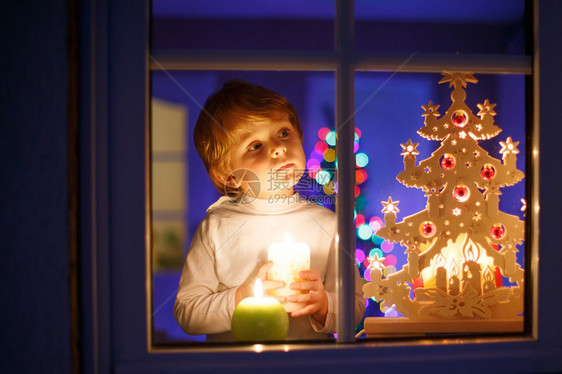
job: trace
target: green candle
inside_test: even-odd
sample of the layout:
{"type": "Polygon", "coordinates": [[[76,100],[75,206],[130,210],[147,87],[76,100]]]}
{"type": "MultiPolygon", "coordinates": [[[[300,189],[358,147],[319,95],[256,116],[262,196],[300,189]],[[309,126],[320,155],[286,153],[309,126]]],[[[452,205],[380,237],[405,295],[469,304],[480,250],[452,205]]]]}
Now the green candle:
{"type": "Polygon", "coordinates": [[[289,321],[286,311],[278,301],[272,298],[262,296],[263,292],[261,286],[261,281],[257,279],[255,289],[255,297],[249,297],[244,299],[239,303],[234,312],[232,318],[231,327],[233,336],[236,341],[250,341],[254,342],[267,341],[284,340],[288,331],[289,321]]]}

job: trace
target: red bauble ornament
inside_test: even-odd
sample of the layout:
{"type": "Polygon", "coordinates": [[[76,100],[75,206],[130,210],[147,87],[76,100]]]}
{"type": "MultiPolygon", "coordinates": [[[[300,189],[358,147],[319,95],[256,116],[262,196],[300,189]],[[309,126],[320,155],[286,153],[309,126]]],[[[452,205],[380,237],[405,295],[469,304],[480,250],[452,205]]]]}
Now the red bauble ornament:
{"type": "Polygon", "coordinates": [[[436,232],[436,226],[430,221],[425,221],[420,225],[419,230],[421,235],[427,238],[432,237],[436,232]]]}
{"type": "Polygon", "coordinates": [[[483,179],[488,181],[489,180],[493,179],[495,176],[495,168],[491,165],[486,165],[482,168],[481,172],[481,175],[483,179]]]}
{"type": "Polygon", "coordinates": [[[453,114],[452,119],[453,124],[458,127],[464,127],[467,123],[467,117],[465,113],[461,111],[458,111],[453,114]]]}
{"type": "Polygon", "coordinates": [[[441,167],[445,170],[450,170],[454,168],[455,164],[455,157],[449,154],[445,154],[441,160],[441,167]]]}
{"type": "Polygon", "coordinates": [[[466,186],[460,185],[454,188],[453,195],[456,200],[460,202],[464,202],[468,200],[470,196],[470,192],[468,188],[466,186]]]}
{"type": "Polygon", "coordinates": [[[502,238],[505,234],[505,228],[500,224],[495,224],[497,225],[493,225],[491,229],[491,235],[494,239],[498,240],[502,238]]]}

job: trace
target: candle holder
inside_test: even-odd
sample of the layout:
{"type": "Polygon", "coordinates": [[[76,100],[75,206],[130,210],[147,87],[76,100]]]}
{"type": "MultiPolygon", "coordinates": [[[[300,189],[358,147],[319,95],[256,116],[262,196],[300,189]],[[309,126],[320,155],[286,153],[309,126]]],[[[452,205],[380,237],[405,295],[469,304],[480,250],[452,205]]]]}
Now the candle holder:
{"type": "Polygon", "coordinates": [[[427,208],[396,223],[397,203],[390,198],[382,202],[385,225],[376,232],[377,236],[405,246],[409,261],[399,271],[389,274],[382,268],[370,269],[371,281],[363,286],[364,296],[381,302],[381,309],[394,307],[403,318],[396,324],[396,319],[370,317],[365,320],[365,330],[368,336],[376,336],[382,332],[397,333],[504,331],[523,331],[523,303],[524,271],[516,261],[516,246],[522,244],[524,239],[524,221],[499,210],[500,188],[513,185],[524,178],[524,173],[515,168],[519,142],[508,139],[500,142],[502,160],[494,158],[478,145],[478,141],[493,138],[502,130],[494,124],[495,105],[486,100],[478,106],[479,112],[475,115],[465,103],[467,83],[478,83],[471,72],[444,72],[440,83],[450,83],[452,104],[442,117],[438,111],[439,106],[431,103],[423,107],[424,127],[417,131],[423,138],[441,141],[441,146],[426,159],[416,164],[417,144],[409,140],[403,145],[404,169],[396,177],[404,186],[423,189],[427,198],[427,208]],[[510,285],[502,285],[502,276],[510,279],[510,285]],[[464,323],[452,323],[459,319],[464,323]]]}
{"type": "MultiPolygon", "coordinates": [[[[271,244],[268,249],[268,260],[273,261],[273,266],[268,272],[267,278],[271,280],[281,281],[285,281],[285,286],[281,288],[266,291],[269,295],[282,297],[303,294],[307,291],[299,290],[294,290],[289,287],[291,283],[302,280],[298,277],[299,271],[310,270],[310,249],[307,244],[300,242],[293,242],[287,233],[284,242],[276,242],[271,244]]],[[[287,313],[299,310],[306,306],[306,303],[286,302],[282,305],[287,313]]]]}

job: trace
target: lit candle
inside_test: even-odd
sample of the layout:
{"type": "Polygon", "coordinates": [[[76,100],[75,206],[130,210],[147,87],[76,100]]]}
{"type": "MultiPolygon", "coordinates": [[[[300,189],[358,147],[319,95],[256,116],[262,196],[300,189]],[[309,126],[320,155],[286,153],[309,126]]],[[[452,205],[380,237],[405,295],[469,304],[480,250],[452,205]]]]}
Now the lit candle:
{"type": "Polygon", "coordinates": [[[236,307],[232,317],[231,328],[233,336],[236,341],[269,341],[284,340],[288,331],[289,323],[288,317],[283,307],[275,298],[263,297],[263,288],[260,279],[257,279],[254,288],[254,297],[249,297],[242,300],[236,307]]]}
{"type": "MultiPolygon", "coordinates": [[[[268,272],[268,279],[280,281],[284,281],[285,287],[269,290],[268,295],[285,297],[305,293],[307,292],[303,290],[294,290],[289,287],[291,283],[302,280],[298,277],[298,273],[303,270],[310,270],[310,249],[307,244],[300,242],[292,242],[288,234],[286,233],[284,242],[276,242],[271,244],[268,249],[268,259],[273,262],[273,266],[268,272]]],[[[291,312],[302,309],[307,304],[303,303],[286,302],[283,305],[287,312],[291,312]]]]}
{"type": "Polygon", "coordinates": [[[460,281],[458,277],[459,270],[457,264],[456,264],[453,259],[451,262],[450,269],[451,276],[448,283],[449,283],[449,293],[451,296],[455,296],[459,294],[460,290],[460,281]]]}
{"type": "Polygon", "coordinates": [[[466,287],[470,286],[480,295],[482,290],[481,287],[481,265],[477,262],[480,254],[478,247],[471,242],[473,241],[467,240],[463,246],[463,255],[466,261],[464,263],[462,269],[462,283],[463,291],[466,287]]]}
{"type": "Polygon", "coordinates": [[[444,266],[445,264],[445,259],[441,253],[437,256],[436,262],[437,268],[436,266],[435,277],[435,287],[439,289],[440,289],[446,293],[447,291],[447,272],[444,266]]]}
{"type": "Polygon", "coordinates": [[[487,293],[495,289],[496,287],[494,272],[490,266],[487,266],[486,271],[485,269],[484,276],[483,293],[487,293]]]}

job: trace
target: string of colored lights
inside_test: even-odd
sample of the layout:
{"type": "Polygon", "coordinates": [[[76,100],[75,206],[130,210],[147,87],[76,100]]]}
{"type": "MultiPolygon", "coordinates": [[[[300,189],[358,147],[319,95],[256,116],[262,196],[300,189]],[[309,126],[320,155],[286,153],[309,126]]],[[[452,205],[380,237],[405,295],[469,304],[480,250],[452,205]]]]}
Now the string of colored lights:
{"type": "MultiPolygon", "coordinates": [[[[369,205],[367,200],[361,192],[363,185],[368,179],[369,158],[367,154],[359,151],[360,146],[361,132],[359,128],[355,128],[355,141],[354,150],[356,157],[356,177],[355,196],[356,200],[355,219],[357,243],[356,254],[356,261],[361,277],[366,281],[370,281],[370,272],[366,271],[375,258],[385,265],[384,271],[385,277],[396,272],[397,256],[391,253],[394,248],[394,243],[385,240],[375,235],[375,232],[383,226],[383,219],[375,214],[367,220],[364,213],[365,208],[369,205]]],[[[335,180],[337,164],[335,149],[337,139],[335,131],[323,126],[318,132],[318,139],[307,161],[308,176],[321,186],[323,194],[330,196],[337,192],[337,181],[335,180]]],[[[367,299],[367,311],[366,316],[380,315],[391,316],[398,316],[394,308],[382,308],[373,300],[367,299]]]]}

